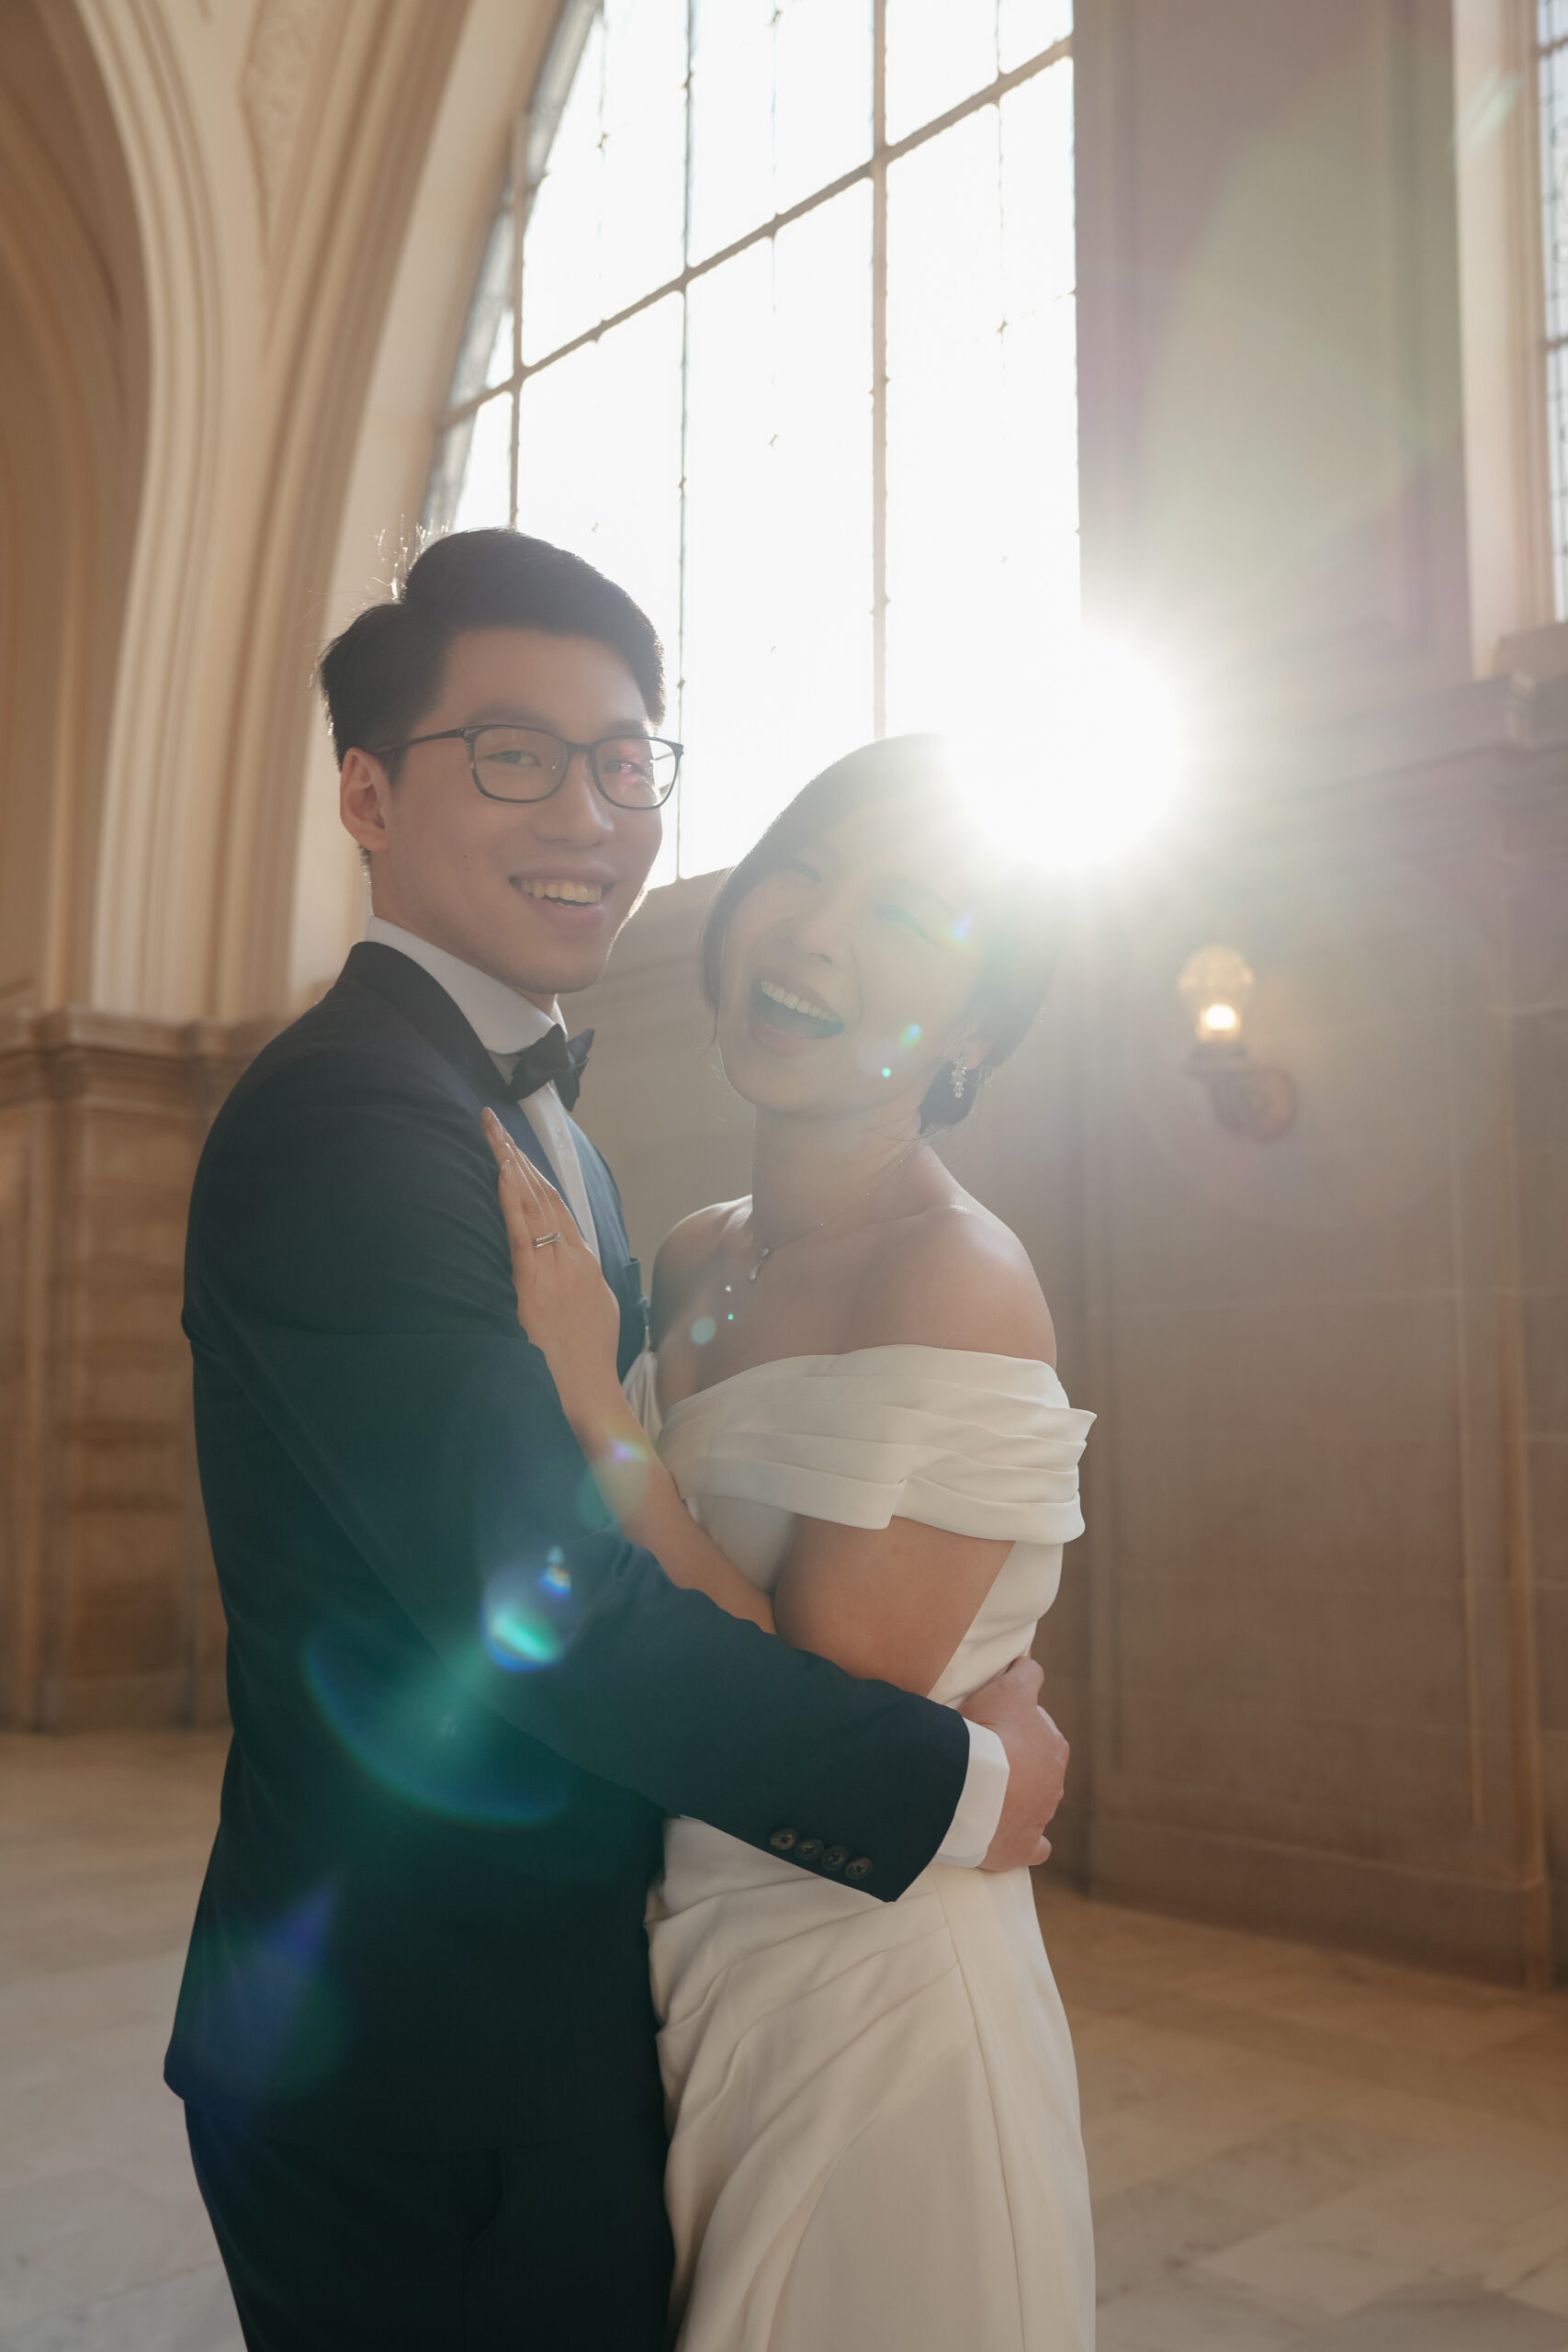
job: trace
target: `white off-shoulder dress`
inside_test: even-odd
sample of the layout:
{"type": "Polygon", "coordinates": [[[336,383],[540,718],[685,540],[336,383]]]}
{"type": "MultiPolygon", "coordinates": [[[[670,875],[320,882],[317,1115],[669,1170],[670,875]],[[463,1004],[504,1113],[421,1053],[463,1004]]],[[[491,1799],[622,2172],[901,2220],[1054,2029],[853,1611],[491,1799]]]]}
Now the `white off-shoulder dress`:
{"type": "MultiPolygon", "coordinates": [[[[676,2245],[675,2315],[681,2352],[1086,2352],[1093,2340],[1093,2246],[1072,2046],[1024,1872],[998,1874],[934,1864],[893,1905],[800,1869],[691,1819],[668,1824],[664,1875],[649,1911],[651,1966],[671,2132],[666,2190],[676,2245]]],[[[897,1515],[964,1535],[1011,1540],[1012,1551],[932,1697],[954,1704],[1025,1650],[1058,1585],[1062,1544],[1081,1532],[1077,1468],[1092,1416],[1071,1408],[1053,1371],[1019,1359],[898,1345],[779,1362],[745,1371],[676,1405],[660,1425],[649,1357],[626,1385],[690,1510],[731,1560],[762,1590],[774,1582],[795,1514],[876,1530],[897,1515]]]]}

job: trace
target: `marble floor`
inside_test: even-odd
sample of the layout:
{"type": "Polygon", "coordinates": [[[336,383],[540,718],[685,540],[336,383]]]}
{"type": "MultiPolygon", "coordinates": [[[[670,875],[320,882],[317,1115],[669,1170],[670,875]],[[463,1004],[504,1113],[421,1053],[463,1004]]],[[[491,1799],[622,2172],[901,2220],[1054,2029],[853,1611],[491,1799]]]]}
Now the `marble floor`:
{"type": "MultiPolygon", "coordinates": [[[[1100,2267],[1102,2352],[1568,2352],[1568,1992],[1538,1997],[1095,1904],[1048,1889],[1042,1913],[1078,2047],[1100,2267]]],[[[0,2352],[238,2352],[240,2336],[186,2158],[180,2111],[158,2079],[161,2055],[215,1803],[222,1742],[172,1736],[57,1741],[0,1739],[0,2352]]]]}

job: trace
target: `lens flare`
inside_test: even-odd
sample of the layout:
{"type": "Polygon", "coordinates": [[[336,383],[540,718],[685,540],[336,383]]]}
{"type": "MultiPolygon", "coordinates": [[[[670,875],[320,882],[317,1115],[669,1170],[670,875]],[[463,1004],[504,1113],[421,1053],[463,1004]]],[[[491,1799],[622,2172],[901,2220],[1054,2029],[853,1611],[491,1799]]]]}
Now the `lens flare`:
{"type": "Polygon", "coordinates": [[[709,1316],[703,1316],[695,1319],[691,1327],[690,1335],[693,1343],[698,1347],[703,1347],[710,1343],[716,1335],[717,1326],[715,1318],[709,1316]]]}
{"type": "Polygon", "coordinates": [[[1137,847],[1168,816],[1179,794],[1187,763],[1186,727],[1177,695],[1155,668],[1129,649],[1084,637],[1063,648],[1041,673],[1031,696],[1033,716],[1022,723],[1007,722],[989,729],[965,758],[976,815],[1002,855],[1063,873],[1102,865],[1137,847]]]}
{"type": "Polygon", "coordinates": [[[201,2072],[236,2100],[257,2105],[312,2090],[333,2074],[347,2041],[345,2007],[324,1966],[324,1950],[335,1898],[331,1889],[323,1886],[303,1899],[293,1910],[238,1940],[201,1936],[192,1942],[182,2004],[182,2023],[201,2050],[201,2072]]]}
{"type": "Polygon", "coordinates": [[[922,1033],[919,1023],[910,1023],[897,1035],[874,1035],[864,1040],[856,1051],[856,1065],[865,1076],[889,1081],[908,1068],[911,1057],[917,1050],[922,1033]]]}
{"type": "MultiPolygon", "coordinates": [[[[509,1827],[536,1826],[557,1818],[570,1800],[572,1769],[473,1697],[447,1668],[434,1662],[411,1672],[366,1657],[330,1633],[321,1633],[307,1643],[303,1661],[305,1681],[317,1709],[336,1742],[383,1791],[424,1813],[479,1825],[509,1827]]],[[[557,1591],[552,1601],[556,1611],[570,1611],[571,1596],[557,1591]]]]}
{"type": "MultiPolygon", "coordinates": [[[[481,1626],[484,1647],[494,1663],[510,1672],[527,1672],[557,1663],[567,1648],[567,1631],[556,1603],[562,1589],[551,1580],[558,1575],[558,1564],[553,1558],[541,1572],[523,1567],[501,1570],[485,1586],[481,1608],[481,1626]]],[[[570,1575],[565,1589],[570,1593],[570,1575]]]]}

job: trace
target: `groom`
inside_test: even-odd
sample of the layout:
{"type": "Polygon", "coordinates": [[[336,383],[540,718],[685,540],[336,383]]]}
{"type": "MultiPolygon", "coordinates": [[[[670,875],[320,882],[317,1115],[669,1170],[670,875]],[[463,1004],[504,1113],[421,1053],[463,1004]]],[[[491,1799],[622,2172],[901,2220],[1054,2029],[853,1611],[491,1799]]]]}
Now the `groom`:
{"type": "Polygon", "coordinates": [[[364,612],[321,661],[347,828],[367,854],[374,915],[333,989],[248,1069],[215,1121],[192,1195],[186,1301],[202,1487],[228,1623],[232,1745],[166,2064],[249,2345],[275,2352],[658,2346],[671,2257],[661,2197],[662,2114],[641,1917],[666,1815],[684,1814],[890,1901],[934,1858],[1007,1868],[1038,1860],[1060,1790],[1066,1746],[1034,1704],[1039,1669],[1016,1666],[958,1713],[837,1670],[676,1588],[606,1522],[540,1357],[519,1329],[483,1105],[562,1191],[622,1305],[622,1373],[644,1344],[642,1288],[608,1169],[570,1118],[584,1041],[565,1045],[555,999],[594,981],[647,880],[661,830],[637,746],[663,717],[661,657],[651,626],[624,593],[575,557],[507,531],[443,539],[415,563],[396,599],[364,612]]]}

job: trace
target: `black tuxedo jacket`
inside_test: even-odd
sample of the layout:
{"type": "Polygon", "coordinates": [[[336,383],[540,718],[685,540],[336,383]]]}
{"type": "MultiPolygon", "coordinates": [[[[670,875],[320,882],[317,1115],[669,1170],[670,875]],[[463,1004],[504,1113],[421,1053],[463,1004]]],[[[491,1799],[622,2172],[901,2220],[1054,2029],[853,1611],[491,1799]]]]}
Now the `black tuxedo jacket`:
{"type": "MultiPolygon", "coordinates": [[[[894,1899],[933,1855],[952,1820],[968,1761],[966,1727],[951,1711],[837,1670],[680,1589],[608,1523],[541,1358],[519,1329],[493,1165],[479,1123],[487,1099],[539,1165],[540,1147],[473,1032],[439,985],[392,948],[360,944],[333,990],[253,1063],[216,1119],[193,1189],[184,1320],[194,1355],[197,1460],[228,1626],[232,1745],[165,2071],[187,2101],[283,2135],[452,2147],[517,2143],[614,2124],[658,2096],[642,1913],[665,1814],[693,1814],[757,1846],[868,1859],[863,1891],[894,1899]]],[[[606,1274],[623,1302],[623,1370],[643,1343],[644,1306],[611,1175],[585,1136],[579,1145],[606,1274]]]]}

